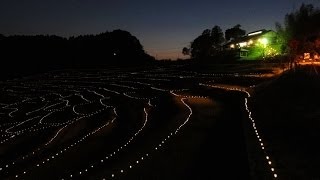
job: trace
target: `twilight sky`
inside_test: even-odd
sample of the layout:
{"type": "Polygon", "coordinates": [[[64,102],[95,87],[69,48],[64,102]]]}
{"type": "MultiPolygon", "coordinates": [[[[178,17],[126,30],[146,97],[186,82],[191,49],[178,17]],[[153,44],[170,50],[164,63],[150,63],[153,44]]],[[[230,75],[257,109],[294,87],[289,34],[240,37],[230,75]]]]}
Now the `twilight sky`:
{"type": "Polygon", "coordinates": [[[158,58],[170,58],[174,59],[184,57],[181,53],[182,48],[187,45],[207,28],[211,28],[215,25],[219,25],[224,31],[228,28],[232,27],[237,24],[241,24],[243,29],[248,32],[260,29],[274,29],[274,24],[277,20],[282,23],[285,14],[299,7],[302,2],[311,3],[319,7],[319,0],[226,0],[222,1],[210,0],[140,0],[0,0],[0,34],[8,35],[17,34],[53,34],[68,37],[73,35],[88,34],[92,34],[119,29],[127,30],[139,39],[145,50],[150,54],[158,58]]]}

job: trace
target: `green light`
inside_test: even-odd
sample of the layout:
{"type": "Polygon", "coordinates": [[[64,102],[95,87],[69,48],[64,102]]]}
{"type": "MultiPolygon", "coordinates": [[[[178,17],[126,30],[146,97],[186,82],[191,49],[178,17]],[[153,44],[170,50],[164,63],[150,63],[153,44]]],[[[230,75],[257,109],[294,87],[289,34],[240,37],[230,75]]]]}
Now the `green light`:
{"type": "Polygon", "coordinates": [[[268,39],[264,38],[260,39],[259,38],[259,42],[263,45],[266,46],[268,43],[268,39]]]}

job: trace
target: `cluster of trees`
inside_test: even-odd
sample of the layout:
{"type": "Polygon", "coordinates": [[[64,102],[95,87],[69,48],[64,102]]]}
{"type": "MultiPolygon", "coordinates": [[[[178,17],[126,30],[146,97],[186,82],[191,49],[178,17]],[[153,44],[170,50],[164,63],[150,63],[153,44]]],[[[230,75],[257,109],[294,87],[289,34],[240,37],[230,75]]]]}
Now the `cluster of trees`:
{"type": "Polygon", "coordinates": [[[285,16],[285,21],[284,25],[279,24],[281,23],[276,23],[276,27],[277,31],[281,38],[283,46],[283,49],[289,53],[293,59],[298,56],[304,53],[304,52],[308,52],[313,54],[320,53],[320,9],[316,8],[311,4],[302,4],[300,8],[294,12],[290,13],[285,16]]]}
{"type": "Polygon", "coordinates": [[[13,73],[17,74],[25,72],[30,72],[30,73],[55,69],[81,67],[79,68],[94,67],[101,67],[101,65],[138,65],[152,61],[154,58],[145,53],[142,46],[137,38],[126,31],[120,30],[115,30],[111,32],[107,32],[96,35],[83,35],[75,37],[65,38],[57,36],[42,35],[30,36],[19,35],[7,36],[0,35],[0,50],[2,62],[0,71],[4,74],[13,73]]]}
{"type": "MultiPolygon", "coordinates": [[[[279,24],[281,23],[276,23],[277,39],[277,43],[281,46],[280,50],[281,50],[280,54],[287,54],[292,57],[288,58],[292,60],[304,54],[304,52],[308,52],[312,54],[320,54],[320,12],[319,8],[315,8],[312,4],[302,4],[299,9],[293,12],[289,13],[285,16],[285,21],[284,25],[279,24]]],[[[238,25],[226,30],[224,34],[219,26],[214,26],[211,30],[209,29],[204,30],[202,34],[192,41],[189,47],[184,47],[181,52],[185,55],[189,55],[195,59],[207,59],[211,57],[216,57],[226,52],[221,51],[221,47],[224,42],[244,36],[247,32],[245,30],[241,29],[241,25],[238,25]]]]}
{"type": "Polygon", "coordinates": [[[190,55],[192,59],[193,58],[198,59],[206,59],[211,57],[215,57],[222,54],[222,46],[224,42],[244,36],[246,33],[246,31],[242,29],[240,24],[238,24],[231,28],[226,30],[224,34],[222,30],[219,26],[215,25],[212,29],[208,29],[204,30],[202,34],[192,41],[189,48],[185,47],[181,50],[184,55],[190,55]]]}

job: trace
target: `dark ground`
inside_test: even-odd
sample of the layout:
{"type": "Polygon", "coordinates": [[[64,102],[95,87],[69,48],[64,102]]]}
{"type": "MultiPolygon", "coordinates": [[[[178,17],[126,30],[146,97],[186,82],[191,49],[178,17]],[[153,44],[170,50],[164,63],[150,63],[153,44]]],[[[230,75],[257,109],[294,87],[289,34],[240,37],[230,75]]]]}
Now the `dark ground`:
{"type": "Polygon", "coordinates": [[[290,72],[267,84],[262,85],[258,88],[252,104],[254,115],[257,119],[258,127],[260,127],[265,139],[268,143],[269,151],[275,159],[276,166],[282,179],[320,179],[319,171],[319,167],[320,158],[319,154],[320,150],[317,143],[320,139],[320,135],[319,131],[320,127],[319,119],[320,115],[320,108],[319,104],[320,94],[320,80],[319,76],[315,74],[313,67],[307,66],[296,70],[296,72],[290,72]]]}

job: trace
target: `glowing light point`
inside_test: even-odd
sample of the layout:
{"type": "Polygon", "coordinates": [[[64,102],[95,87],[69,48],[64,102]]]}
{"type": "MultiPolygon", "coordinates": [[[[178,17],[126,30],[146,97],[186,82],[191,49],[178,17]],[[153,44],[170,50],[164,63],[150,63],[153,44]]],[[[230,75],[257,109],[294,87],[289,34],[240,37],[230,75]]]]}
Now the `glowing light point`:
{"type": "Polygon", "coordinates": [[[277,174],[274,174],[274,177],[277,178],[277,174]]]}
{"type": "Polygon", "coordinates": [[[268,39],[264,38],[260,39],[259,38],[259,42],[263,45],[266,46],[268,43],[268,39]]]}

